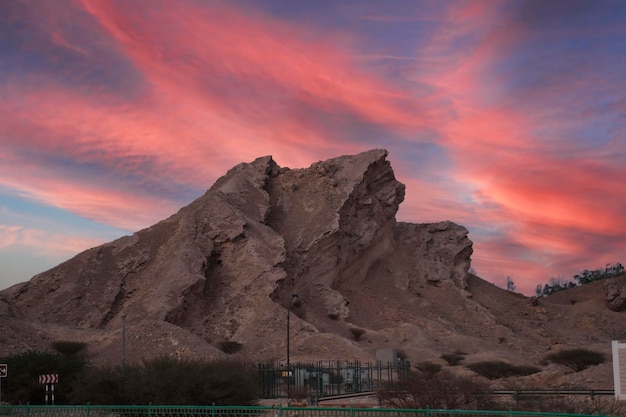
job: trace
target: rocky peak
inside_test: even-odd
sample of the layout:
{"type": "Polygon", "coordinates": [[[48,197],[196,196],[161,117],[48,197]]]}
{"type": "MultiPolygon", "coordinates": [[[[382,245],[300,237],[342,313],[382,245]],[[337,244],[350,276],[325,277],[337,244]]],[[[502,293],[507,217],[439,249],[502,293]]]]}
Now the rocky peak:
{"type": "MultiPolygon", "coordinates": [[[[396,180],[385,150],[376,149],[356,155],[340,157],[318,162],[305,169],[281,168],[268,156],[235,166],[202,196],[167,219],[134,234],[86,251],[50,270],[2,292],[8,304],[34,320],[81,329],[101,330],[103,341],[119,331],[122,314],[144,340],[154,340],[157,335],[169,335],[163,349],[180,353],[181,340],[197,346],[186,351],[217,357],[220,342],[239,341],[247,353],[260,360],[281,358],[283,339],[274,337],[283,331],[285,310],[293,293],[299,293],[298,303],[292,305],[296,330],[300,335],[300,355],[321,355],[318,340],[326,340],[329,334],[341,334],[353,324],[353,308],[363,308],[364,304],[352,295],[376,287],[371,296],[373,301],[392,291],[401,293],[409,304],[415,296],[412,289],[419,285],[448,283],[459,289],[465,289],[472,247],[465,228],[450,222],[421,225],[396,223],[395,215],[404,197],[405,186],[396,180]]],[[[335,340],[353,351],[353,358],[366,357],[371,354],[354,345],[344,335],[335,340]]],[[[398,325],[393,316],[382,315],[374,321],[383,327],[398,325]]],[[[116,345],[101,341],[99,350],[116,349],[116,345]]]]}

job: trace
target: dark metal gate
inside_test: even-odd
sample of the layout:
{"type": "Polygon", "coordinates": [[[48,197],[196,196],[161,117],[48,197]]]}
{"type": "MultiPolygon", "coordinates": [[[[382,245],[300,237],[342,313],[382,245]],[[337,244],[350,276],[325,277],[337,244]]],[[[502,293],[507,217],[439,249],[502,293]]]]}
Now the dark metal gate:
{"type": "Polygon", "coordinates": [[[400,361],[384,364],[380,362],[362,364],[358,361],[350,362],[320,362],[316,364],[304,363],[292,363],[288,370],[285,364],[272,363],[259,365],[259,389],[261,397],[266,399],[275,398],[318,398],[353,393],[374,391],[387,387],[390,383],[400,381],[408,376],[411,364],[407,361],[400,361]]]}

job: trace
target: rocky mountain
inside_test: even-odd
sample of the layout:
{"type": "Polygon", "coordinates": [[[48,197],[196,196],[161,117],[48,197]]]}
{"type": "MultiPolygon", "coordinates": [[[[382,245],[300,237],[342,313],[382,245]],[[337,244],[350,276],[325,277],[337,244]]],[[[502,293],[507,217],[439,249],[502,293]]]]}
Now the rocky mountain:
{"type": "MultiPolygon", "coordinates": [[[[376,349],[391,348],[399,350],[414,363],[426,361],[441,362],[440,354],[463,350],[467,361],[491,359],[542,366],[541,379],[556,384],[576,384],[598,389],[612,387],[610,356],[605,364],[575,375],[541,360],[552,349],[586,346],[610,354],[610,339],[623,330],[623,312],[608,309],[601,282],[537,300],[500,289],[469,273],[473,245],[465,228],[450,221],[428,224],[397,223],[395,216],[406,190],[396,179],[384,149],[317,162],[304,169],[281,168],[269,155],[235,167],[218,180],[204,195],[169,218],[136,233],[86,251],[48,271],[0,292],[0,355],[49,346],[56,340],[86,341],[88,358],[97,363],[116,364],[121,360],[122,328],[125,332],[125,359],[127,363],[158,355],[210,358],[236,357],[259,361],[285,361],[287,311],[290,315],[291,361],[348,360],[374,361],[376,349]]],[[[613,291],[625,283],[613,279],[613,291]]]]}

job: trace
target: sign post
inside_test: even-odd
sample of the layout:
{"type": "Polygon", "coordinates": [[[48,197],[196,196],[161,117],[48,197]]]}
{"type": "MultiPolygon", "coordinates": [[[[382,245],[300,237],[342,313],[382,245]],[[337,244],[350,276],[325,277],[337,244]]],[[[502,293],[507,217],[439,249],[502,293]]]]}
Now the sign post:
{"type": "Polygon", "coordinates": [[[49,389],[51,392],[51,405],[54,405],[54,384],[57,384],[59,379],[58,374],[45,374],[39,376],[39,383],[46,384],[45,403],[47,406],[48,404],[49,389]]]}
{"type": "Polygon", "coordinates": [[[6,364],[0,364],[0,404],[2,403],[1,396],[2,391],[1,386],[1,384],[2,378],[7,377],[8,373],[8,365],[6,364]]]}

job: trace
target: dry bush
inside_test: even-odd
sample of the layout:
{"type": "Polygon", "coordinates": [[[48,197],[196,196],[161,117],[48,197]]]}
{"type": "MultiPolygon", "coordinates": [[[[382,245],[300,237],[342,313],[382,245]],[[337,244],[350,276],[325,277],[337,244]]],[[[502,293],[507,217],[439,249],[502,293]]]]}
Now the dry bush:
{"type": "Polygon", "coordinates": [[[112,368],[101,368],[91,367],[75,381],[70,402],[77,404],[146,404],[151,403],[157,405],[255,405],[257,401],[257,368],[251,364],[232,361],[220,361],[208,362],[162,357],[144,361],[143,365],[112,368]]]}
{"type": "Polygon", "coordinates": [[[501,361],[485,361],[481,362],[477,362],[466,365],[467,368],[488,379],[497,379],[505,377],[518,376],[525,376],[540,372],[540,369],[536,367],[523,365],[519,366],[514,365],[501,361]]]}
{"type": "Polygon", "coordinates": [[[244,346],[240,343],[235,341],[224,341],[219,343],[220,347],[220,348],[224,353],[228,354],[232,354],[238,352],[244,346]]]}
{"type": "Polygon", "coordinates": [[[56,350],[58,352],[63,355],[68,356],[74,356],[76,355],[85,348],[86,348],[87,344],[83,342],[69,341],[56,341],[51,344],[52,349],[56,350]]]}
{"type": "Polygon", "coordinates": [[[427,408],[446,409],[488,409],[493,407],[488,387],[484,384],[471,378],[456,376],[445,370],[431,375],[411,372],[405,380],[395,383],[387,389],[378,392],[378,398],[381,406],[410,409],[423,409],[427,408]]]}
{"type": "Polygon", "coordinates": [[[442,369],[442,365],[431,362],[425,361],[425,362],[418,363],[416,367],[417,369],[428,377],[430,377],[435,374],[441,371],[442,369]]]}
{"type": "Polygon", "coordinates": [[[447,354],[443,354],[439,357],[444,360],[451,366],[455,366],[459,364],[465,358],[465,354],[453,353],[449,353],[447,354]]]}
{"type": "Polygon", "coordinates": [[[577,372],[581,371],[587,368],[587,367],[597,365],[603,363],[605,359],[602,353],[582,348],[578,348],[574,349],[567,349],[552,353],[546,356],[545,360],[558,364],[564,365],[577,372]]]}
{"type": "Polygon", "coordinates": [[[615,416],[622,416],[626,415],[626,404],[613,398],[584,396],[557,396],[544,395],[533,397],[521,397],[512,408],[517,411],[522,411],[552,413],[561,413],[575,415],[592,415],[615,416]]]}

